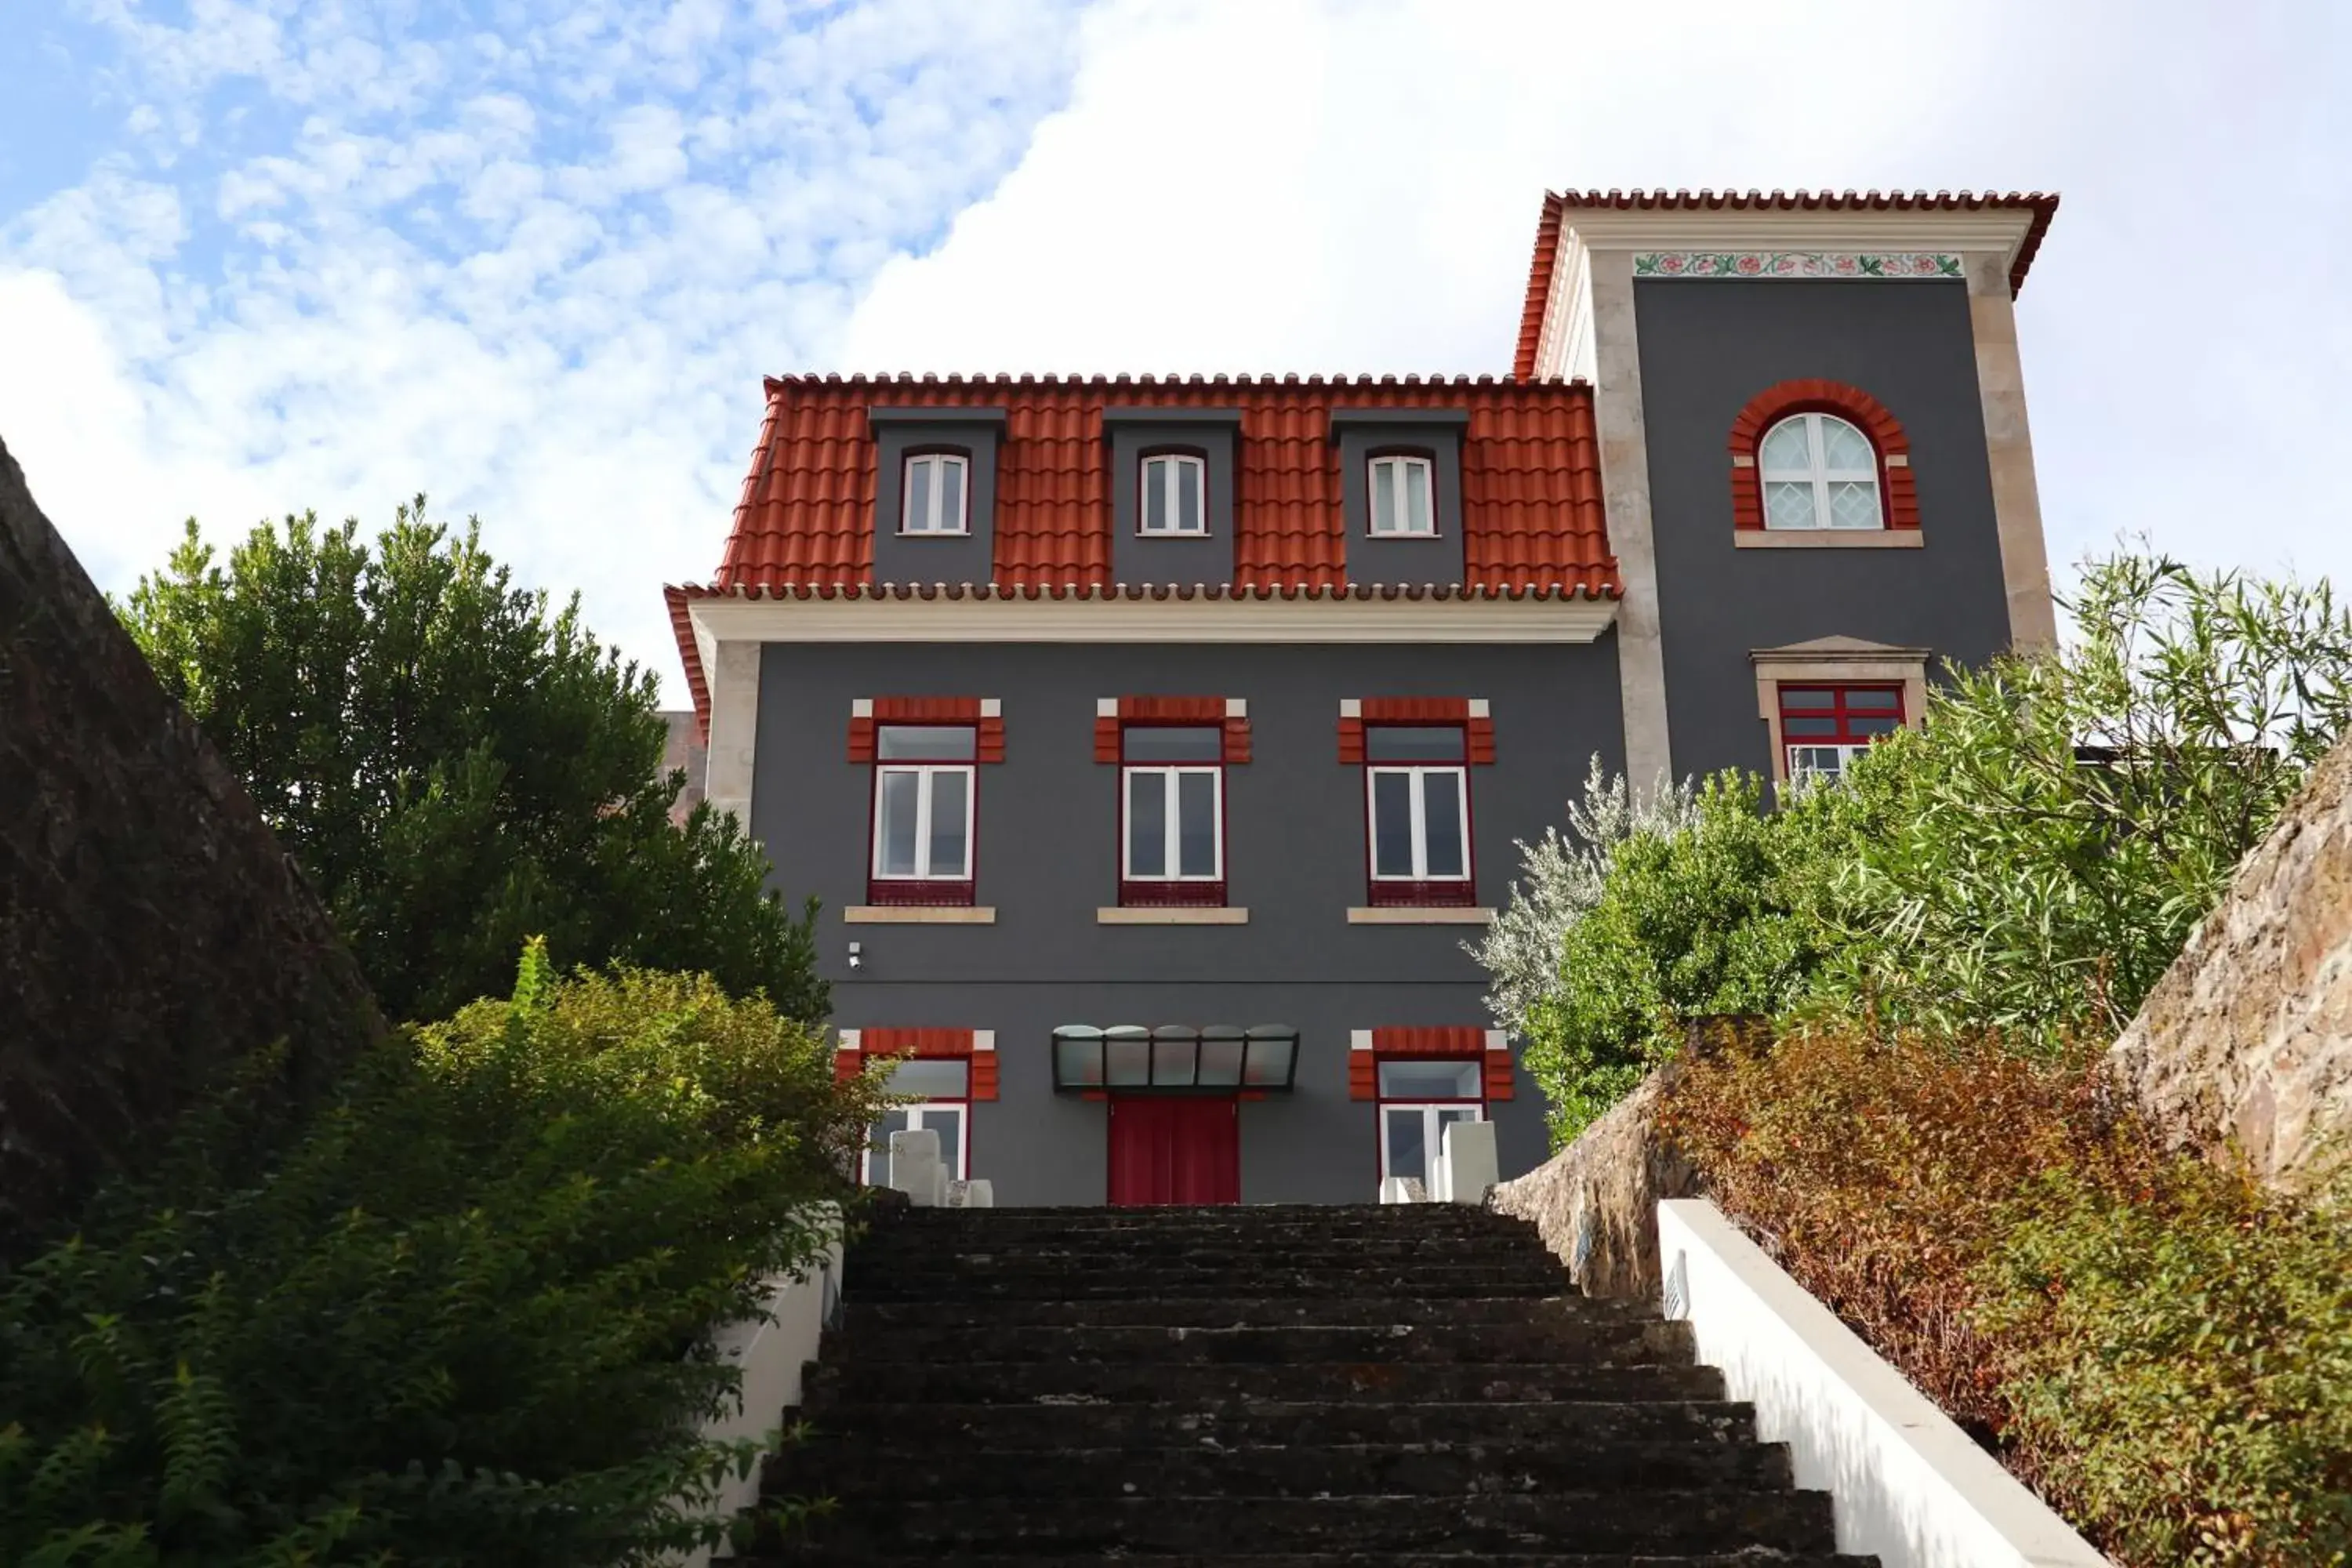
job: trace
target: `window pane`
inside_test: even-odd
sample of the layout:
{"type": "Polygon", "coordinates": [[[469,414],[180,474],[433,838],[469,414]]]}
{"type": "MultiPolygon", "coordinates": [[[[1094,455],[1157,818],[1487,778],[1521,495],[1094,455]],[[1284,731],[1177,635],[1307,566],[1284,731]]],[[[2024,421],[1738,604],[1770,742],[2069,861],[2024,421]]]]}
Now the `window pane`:
{"type": "Polygon", "coordinates": [[[1371,502],[1371,531],[1376,533],[1392,532],[1397,530],[1396,464],[1390,461],[1375,461],[1371,466],[1372,492],[1371,502]]]}
{"type": "Polygon", "coordinates": [[[1245,1041],[1244,1082],[1251,1084],[1284,1084],[1290,1081],[1294,1071],[1297,1039],[1293,1037],[1253,1037],[1245,1041]]]}
{"type": "Polygon", "coordinates": [[[1452,1125],[1483,1121],[1483,1110],[1479,1107],[1452,1107],[1438,1109],[1435,1113],[1435,1133],[1436,1142],[1431,1152],[1443,1155],[1444,1150],[1445,1129],[1452,1125]]]}
{"type": "Polygon", "coordinates": [[[1833,481],[1828,486],[1831,527],[1851,529],[1879,529],[1883,524],[1875,480],[1833,481]]]}
{"type": "Polygon", "coordinates": [[[1217,874],[1216,774],[1207,772],[1189,771],[1177,774],[1179,832],[1179,876],[1210,878],[1217,874]]]}
{"type": "Polygon", "coordinates": [[[1215,763],[1223,760],[1223,730],[1213,727],[1180,727],[1132,726],[1122,732],[1122,755],[1129,763],[1215,763]]]}
{"type": "Polygon", "coordinates": [[[929,531],[933,482],[933,466],[928,458],[917,458],[908,461],[905,477],[906,489],[903,531],[929,531]]]}
{"type": "Polygon", "coordinates": [[[1759,448],[1759,466],[1768,474],[1797,474],[1811,477],[1811,458],[1804,418],[1801,416],[1779,424],[1767,435],[1759,448]]]}
{"type": "Polygon", "coordinates": [[[1160,878],[1168,875],[1165,847],[1168,776],[1164,772],[1138,770],[1128,773],[1128,803],[1129,876],[1135,878],[1160,878]]]}
{"type": "Polygon", "coordinates": [[[1437,761],[1456,762],[1464,760],[1465,744],[1464,729],[1456,726],[1413,727],[1378,725],[1365,729],[1366,759],[1378,762],[1437,761]]]}
{"type": "Polygon", "coordinates": [[[915,726],[880,725],[877,736],[877,756],[882,761],[971,761],[975,757],[975,731],[968,726],[915,726]]]}
{"type": "Polygon", "coordinates": [[[1202,1086],[1238,1086],[1241,1081],[1244,1042],[1240,1037],[1213,1036],[1204,1035],[1200,1047],[1199,1083],[1202,1086]]]}
{"type": "Polygon", "coordinates": [[[1376,876],[1408,878],[1413,877],[1411,796],[1411,774],[1401,771],[1378,771],[1370,774],[1372,803],[1373,871],[1376,876]]]}
{"type": "Polygon", "coordinates": [[[960,768],[930,770],[931,793],[929,875],[940,878],[961,879],[969,874],[967,817],[971,775],[960,768]]]}
{"type": "Polygon", "coordinates": [[[940,1157],[951,1179],[964,1179],[963,1145],[963,1128],[964,1113],[961,1108],[929,1105],[919,1109],[919,1120],[922,1130],[937,1131],[940,1157]]]}
{"type": "Polygon", "coordinates": [[[1423,1144],[1423,1114],[1419,1108],[1385,1108],[1382,1112],[1386,1139],[1387,1163],[1384,1176],[1426,1179],[1427,1164],[1423,1144]]]}
{"type": "Polygon", "coordinates": [[[917,874],[918,800],[921,776],[915,770],[895,769],[884,771],[880,777],[880,797],[878,805],[877,874],[883,877],[911,877],[917,874]]]}
{"type": "Polygon", "coordinates": [[[1426,877],[1432,879],[1466,878],[1466,847],[1464,843],[1462,812],[1463,774],[1453,770],[1429,770],[1423,773],[1426,877]]]}
{"type": "Polygon", "coordinates": [[[1784,734],[1790,738],[1811,737],[1835,737],[1839,732],[1838,721],[1833,716],[1823,714],[1784,715],[1782,727],[1784,734]]]}
{"type": "Polygon", "coordinates": [[[1202,529],[1202,464],[1192,460],[1182,460],[1175,464],[1178,489],[1175,527],[1181,531],[1199,531],[1202,529]]]}
{"type": "Polygon", "coordinates": [[[1819,526],[1816,517],[1814,489],[1811,482],[1787,482],[1774,481],[1765,485],[1765,521],[1768,529],[1810,529],[1819,526]]]}
{"type": "Polygon", "coordinates": [[[1783,687],[1780,692],[1780,705],[1784,710],[1832,710],[1836,702],[1836,691],[1824,688],[1794,688],[1783,687]]]}
{"type": "Polygon", "coordinates": [[[1152,1040],[1152,1083],[1161,1087],[1190,1087],[1193,1085],[1200,1046],[1196,1037],[1152,1040]]]}
{"type": "Polygon", "coordinates": [[[1856,427],[1843,419],[1825,416],[1820,417],[1826,469],[1832,471],[1875,473],[1876,451],[1856,427]]]}
{"type": "Polygon", "coordinates": [[[1431,474],[1430,467],[1424,463],[1410,462],[1401,465],[1404,485],[1406,503],[1405,530],[1411,533],[1433,533],[1429,489],[1431,474]]]}
{"type": "Polygon", "coordinates": [[[885,1082],[888,1092],[897,1095],[915,1095],[929,1099],[962,1100],[968,1093],[968,1062],[960,1059],[908,1058],[898,1059],[889,1066],[885,1082]]]}
{"type": "Polygon", "coordinates": [[[1081,1039],[1055,1037],[1055,1044],[1056,1081],[1058,1085],[1098,1087],[1102,1080],[1102,1045],[1098,1037],[1081,1039]]]}
{"type": "Polygon", "coordinates": [[[1116,1031],[1108,1032],[1105,1044],[1108,1084],[1113,1087],[1145,1087],[1150,1083],[1150,1055],[1151,1043],[1147,1032],[1138,1029],[1126,1037],[1116,1031]]]}
{"type": "Polygon", "coordinates": [[[1146,458],[1143,468],[1143,531],[1150,532],[1165,531],[1170,526],[1168,512],[1168,458],[1146,458]]]}
{"type": "Polygon", "coordinates": [[[1854,736],[1877,736],[1892,733],[1900,727],[1900,721],[1893,714],[1857,714],[1850,717],[1847,723],[1847,734],[1854,736]]]}
{"type": "Polygon", "coordinates": [[[961,458],[942,457],[939,461],[938,483],[940,496],[940,529],[943,531],[959,532],[963,530],[963,496],[967,467],[961,458]]]}
{"type": "Polygon", "coordinates": [[[1386,1060],[1378,1064],[1379,1093],[1382,1099],[1443,1100],[1482,1098],[1480,1065],[1472,1059],[1452,1060],[1386,1060]]]}
{"type": "Polygon", "coordinates": [[[1898,712],[1900,693],[1893,689],[1847,689],[1844,695],[1846,708],[1853,712],[1898,712]]]}

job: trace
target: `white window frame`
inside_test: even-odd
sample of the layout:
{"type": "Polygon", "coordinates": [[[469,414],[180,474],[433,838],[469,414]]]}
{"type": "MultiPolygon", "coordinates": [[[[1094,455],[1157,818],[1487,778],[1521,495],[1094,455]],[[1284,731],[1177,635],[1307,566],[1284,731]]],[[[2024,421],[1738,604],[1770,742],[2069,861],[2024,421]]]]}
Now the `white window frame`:
{"type": "Polygon", "coordinates": [[[1431,1168],[1442,1152],[1443,1113],[1453,1112],[1456,1121],[1486,1121],[1486,1106],[1483,1100],[1380,1100],[1375,1103],[1379,1119],[1380,1173],[1383,1182],[1392,1175],[1390,1115],[1392,1111],[1420,1111],[1423,1134],[1424,1169],[1418,1180],[1428,1181],[1431,1168]]]}
{"type": "Polygon", "coordinates": [[[1842,779],[1845,769],[1873,742],[1792,742],[1786,744],[1786,776],[1792,783],[1832,783],[1842,779]],[[1819,765],[1819,756],[1801,762],[1801,753],[1836,753],[1834,768],[1825,768],[1819,765]]]}
{"type": "Polygon", "coordinates": [[[1367,833],[1367,859],[1372,880],[1386,882],[1470,882],[1474,862],[1470,835],[1468,770],[1465,764],[1438,763],[1419,764],[1370,764],[1366,766],[1365,819],[1367,833]],[[1408,873],[1381,872],[1379,867],[1376,778],[1382,773],[1410,774],[1409,805],[1412,820],[1412,871],[1408,873]],[[1425,776],[1442,772],[1457,778],[1457,815],[1464,868],[1458,875],[1434,876],[1428,872],[1427,838],[1428,816],[1425,794],[1425,776]]]}
{"type": "Polygon", "coordinates": [[[887,882],[925,881],[964,882],[974,879],[977,768],[970,763],[884,763],[876,764],[871,820],[870,873],[875,880],[887,882]],[[916,838],[917,870],[913,874],[883,871],[885,777],[895,773],[918,774],[916,838]],[[935,776],[950,772],[964,775],[964,865],[952,874],[930,869],[932,806],[935,776]]]}
{"type": "Polygon", "coordinates": [[[970,535],[971,528],[970,501],[970,459],[963,454],[952,452],[926,452],[908,455],[902,471],[900,534],[922,537],[955,537],[970,535]],[[947,487],[942,481],[950,466],[955,476],[959,526],[951,529],[940,526],[947,487]],[[928,500],[927,515],[918,522],[911,510],[915,489],[913,479],[919,466],[931,468],[931,479],[926,491],[928,500]]]}
{"type": "Polygon", "coordinates": [[[1121,768],[1120,834],[1121,879],[1151,883],[1214,882],[1223,880],[1223,765],[1218,763],[1125,764],[1121,768]],[[1211,776],[1214,870],[1207,874],[1180,874],[1173,871],[1156,875],[1138,873],[1132,867],[1132,826],[1133,802],[1130,781],[1136,774],[1160,774],[1168,780],[1163,798],[1163,864],[1172,867],[1180,865],[1181,812],[1177,807],[1176,775],[1189,773],[1205,774],[1211,776]]]}
{"type": "MultiPolygon", "coordinates": [[[[1405,454],[1389,454],[1370,458],[1366,470],[1368,528],[1370,537],[1392,539],[1423,539],[1437,537],[1437,517],[1433,463],[1426,457],[1405,454]],[[1417,473],[1424,493],[1427,527],[1420,530],[1399,526],[1381,527],[1378,477],[1382,468],[1391,466],[1398,469],[1395,494],[1402,498],[1406,494],[1404,485],[1412,474],[1417,473]]],[[[1409,513],[1410,508],[1402,508],[1401,514],[1409,513]]]]}
{"type": "MultiPolygon", "coordinates": [[[[971,1102],[970,1099],[914,1101],[886,1107],[885,1114],[902,1111],[908,1115],[908,1131],[924,1130],[923,1112],[930,1110],[953,1110],[958,1112],[957,1135],[952,1150],[942,1149],[943,1162],[948,1167],[950,1180],[968,1180],[966,1164],[971,1129],[971,1102]]],[[[878,1150],[870,1144],[864,1152],[860,1178],[865,1185],[874,1185],[874,1166],[877,1155],[887,1155],[887,1146],[878,1150]]]]}
{"type": "Polygon", "coordinates": [[[1767,529],[1781,531],[1825,531],[1855,532],[1884,531],[1886,526],[1885,498],[1879,470],[1879,450],[1869,436],[1852,421],[1833,414],[1809,412],[1787,416],[1767,430],[1758,447],[1759,498],[1767,529]],[[1828,489],[1832,483],[1868,483],[1876,507],[1876,521],[1864,528],[1833,522],[1828,489]],[[1850,428],[1873,454],[1874,462],[1868,469],[1832,469],[1826,463],[1822,421],[1832,421],[1850,428]],[[1776,469],[1763,467],[1763,454],[1772,437],[1785,426],[1801,422],[1805,430],[1810,461],[1805,469],[1776,469]],[[1811,486],[1812,523],[1801,525],[1775,524],[1769,503],[1770,487],[1777,483],[1801,483],[1811,486]]]}
{"type": "Polygon", "coordinates": [[[1185,537],[1196,538],[1207,536],[1207,476],[1205,460],[1198,455],[1183,453],[1151,453],[1141,458],[1139,479],[1137,521],[1138,533],[1155,538],[1185,537]],[[1155,529],[1150,526],[1150,498],[1155,463],[1167,465],[1161,478],[1164,489],[1165,515],[1181,524],[1178,500],[1181,493],[1179,471],[1188,466],[1195,474],[1194,493],[1197,510],[1192,527],[1175,526],[1155,529]]]}

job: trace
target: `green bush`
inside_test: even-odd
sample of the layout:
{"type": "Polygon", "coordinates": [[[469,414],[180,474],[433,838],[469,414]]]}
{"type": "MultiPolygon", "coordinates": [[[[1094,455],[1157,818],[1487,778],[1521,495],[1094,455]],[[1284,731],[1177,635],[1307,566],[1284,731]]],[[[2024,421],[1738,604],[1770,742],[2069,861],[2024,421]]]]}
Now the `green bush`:
{"type": "Polygon", "coordinates": [[[869,1082],[836,1087],[825,1043],[761,1000],[732,1001],[709,980],[636,972],[556,980],[534,948],[511,1003],[479,1003],[362,1064],[335,1103],[264,1167],[252,1151],[278,1142],[235,1090],[190,1121],[152,1181],[101,1201],[80,1234],[0,1284],[0,1561],[15,1564],[632,1563],[697,1534],[668,1503],[751,1456],[698,1440],[698,1424],[730,1397],[734,1374],[701,1353],[713,1329],[755,1313],[762,1277],[803,1266],[821,1245],[817,1202],[844,1195],[842,1171],[877,1110],[869,1082]]]}
{"type": "Polygon", "coordinates": [[[1812,923],[1800,903],[1800,887],[1782,854],[1796,838],[1763,807],[1755,781],[1729,773],[1706,781],[1682,822],[1632,832],[1612,847],[1593,900],[1558,938],[1561,986],[1527,1009],[1525,1064],[1547,1097],[1554,1143],[1566,1143],[1673,1052],[1680,1037],[1680,1020],[1696,1015],[1772,1012],[1806,973],[1817,956],[1812,923]]]}
{"type": "Polygon", "coordinates": [[[1797,1279],[2127,1568],[2191,1563],[2319,1568],[2352,1559],[2352,1181],[2304,1204],[2276,1198],[2197,1160],[2168,1152],[2156,1132],[2111,1100],[2094,1053],[2074,1048],[2041,1061],[1989,1038],[1886,1037],[1849,1028],[1797,1030],[1766,1049],[1727,1048],[1693,1059],[1665,1097],[1660,1126],[1696,1161],[1717,1199],[1797,1279]]]}

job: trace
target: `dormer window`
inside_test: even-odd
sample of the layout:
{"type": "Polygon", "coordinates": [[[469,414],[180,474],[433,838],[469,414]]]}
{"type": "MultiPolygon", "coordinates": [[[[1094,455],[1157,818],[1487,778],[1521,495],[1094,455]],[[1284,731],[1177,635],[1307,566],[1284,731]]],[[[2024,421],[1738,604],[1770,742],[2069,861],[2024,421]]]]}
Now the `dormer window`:
{"type": "Polygon", "coordinates": [[[1142,500],[1139,532],[1158,537],[1202,536],[1207,532],[1205,504],[1206,464],[1201,456],[1190,454],[1156,454],[1142,459],[1140,495],[1142,500]]]}
{"type": "Polygon", "coordinates": [[[1887,525],[1880,494],[1879,454],[1858,426],[1832,414],[1811,412],[1789,416],[1769,429],[1758,449],[1758,468],[1763,489],[1764,526],[1768,530],[1883,530],[1887,525]]]}
{"type": "Polygon", "coordinates": [[[1426,456],[1384,455],[1370,459],[1370,532],[1376,538],[1430,538],[1436,534],[1434,509],[1433,503],[1433,464],[1426,456]]]}
{"type": "Polygon", "coordinates": [[[931,452],[908,456],[905,461],[900,531],[902,534],[922,536],[961,536],[968,533],[968,459],[960,453],[931,452]]]}

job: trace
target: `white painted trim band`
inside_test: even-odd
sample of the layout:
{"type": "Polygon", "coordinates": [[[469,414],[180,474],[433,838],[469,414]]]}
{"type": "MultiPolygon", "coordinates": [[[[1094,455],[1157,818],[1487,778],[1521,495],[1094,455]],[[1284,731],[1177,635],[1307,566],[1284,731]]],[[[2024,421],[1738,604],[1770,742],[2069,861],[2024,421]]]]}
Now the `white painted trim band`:
{"type": "Polygon", "coordinates": [[[1798,1487],[1832,1493],[1839,1552],[1876,1555],[1884,1568],[2108,1568],[2112,1565],[1733,1226],[1710,1201],[1700,1199],[1660,1202],[1657,1218],[1667,1318],[1691,1323],[1700,1362],[1723,1372],[1727,1398],[1754,1403],[1759,1440],[1790,1445],[1798,1487]]]}
{"type": "Polygon", "coordinates": [[[1578,644],[1592,642],[1616,620],[1616,600],[1579,598],[1371,600],[1341,599],[1018,600],[953,598],[898,600],[703,598],[689,601],[689,616],[698,639],[718,643],[898,643],[1578,644]]]}

